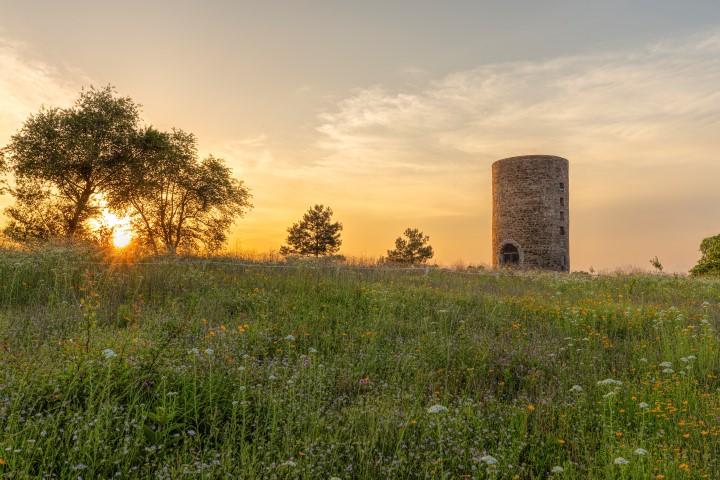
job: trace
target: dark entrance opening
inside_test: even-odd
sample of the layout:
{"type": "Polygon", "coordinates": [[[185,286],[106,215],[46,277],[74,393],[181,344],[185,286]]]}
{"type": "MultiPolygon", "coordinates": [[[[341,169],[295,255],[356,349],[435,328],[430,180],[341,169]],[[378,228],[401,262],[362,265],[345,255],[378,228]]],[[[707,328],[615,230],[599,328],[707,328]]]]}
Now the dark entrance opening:
{"type": "Polygon", "coordinates": [[[516,246],[512,244],[508,243],[502,246],[500,253],[500,257],[501,265],[518,265],[520,261],[520,255],[518,250],[516,246]]]}

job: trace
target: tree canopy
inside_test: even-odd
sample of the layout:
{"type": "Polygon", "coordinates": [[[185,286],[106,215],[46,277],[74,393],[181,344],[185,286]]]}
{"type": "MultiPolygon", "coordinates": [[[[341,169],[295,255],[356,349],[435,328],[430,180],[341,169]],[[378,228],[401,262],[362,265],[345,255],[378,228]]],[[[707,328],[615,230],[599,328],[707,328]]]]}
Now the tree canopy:
{"type": "Polygon", "coordinates": [[[283,255],[312,255],[316,257],[329,255],[337,252],[341,245],[340,233],[343,227],[341,223],[330,221],[333,213],[331,208],[316,204],[305,213],[300,221],[287,229],[288,235],[286,241],[287,245],[281,247],[279,252],[283,255]]]}
{"type": "Polygon", "coordinates": [[[231,170],[219,159],[210,156],[202,160],[198,159],[195,136],[180,130],[166,132],[140,127],[139,106],[127,97],[119,97],[111,85],[100,89],[93,87],[82,91],[74,106],[67,108],[42,108],[37,114],[31,115],[0,154],[0,172],[5,167],[14,174],[14,182],[6,187],[16,202],[5,210],[9,220],[4,230],[5,234],[18,241],[43,240],[55,237],[70,239],[110,238],[102,220],[104,208],[129,217],[132,230],[140,244],[155,253],[215,251],[226,241],[228,228],[251,207],[249,191],[242,182],[233,178],[231,170]]]}
{"type": "Polygon", "coordinates": [[[423,263],[432,258],[434,254],[432,246],[428,244],[430,237],[425,235],[417,229],[407,228],[403,234],[405,238],[399,236],[395,242],[395,249],[387,251],[387,260],[391,262],[410,264],[423,263]]]}
{"type": "Polygon", "coordinates": [[[251,195],[242,182],[232,178],[231,171],[220,159],[210,156],[202,160],[198,160],[195,136],[178,129],[167,133],[148,128],[140,139],[141,149],[146,154],[136,156],[122,174],[122,188],[115,190],[108,200],[109,207],[130,215],[132,229],[136,234],[140,243],[154,253],[174,253],[196,251],[215,252],[225,243],[229,226],[252,207],[250,201],[251,195]]]}
{"type": "Polygon", "coordinates": [[[139,125],[139,107],[129,97],[118,97],[111,85],[101,89],[91,88],[83,91],[73,106],[65,109],[42,107],[39,113],[30,116],[4,149],[8,165],[14,175],[15,187],[10,190],[17,203],[7,212],[11,220],[5,232],[21,239],[26,236],[41,238],[59,235],[71,238],[84,234],[87,220],[100,213],[100,194],[109,192],[117,187],[118,171],[131,160],[133,140],[139,125]],[[46,200],[38,203],[36,199],[38,191],[42,191],[46,200]],[[48,210],[49,204],[58,206],[48,210]]]}
{"type": "Polygon", "coordinates": [[[720,275],[720,235],[706,238],[702,240],[700,247],[701,257],[696,266],[690,270],[691,275],[720,275]]]}

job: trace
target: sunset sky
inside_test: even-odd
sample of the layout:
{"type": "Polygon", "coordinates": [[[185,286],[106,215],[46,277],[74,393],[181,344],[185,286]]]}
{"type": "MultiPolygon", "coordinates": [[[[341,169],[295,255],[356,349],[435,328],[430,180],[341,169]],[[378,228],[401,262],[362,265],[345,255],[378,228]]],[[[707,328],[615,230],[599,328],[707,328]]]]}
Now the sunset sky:
{"type": "Polygon", "coordinates": [[[720,233],[720,0],[635,0],[301,1],[0,1],[0,148],[41,105],[70,106],[83,86],[111,84],[142,106],[142,119],[160,129],[180,128],[197,135],[201,153],[222,156],[252,191],[255,208],[233,227],[229,250],[275,251],[283,244],[287,228],[316,202],[333,207],[335,218],[344,224],[342,254],[379,258],[408,226],[430,235],[438,264],[491,263],[491,163],[507,156],[535,153],[559,155],[570,161],[570,245],[572,270],[607,270],[634,265],[650,270],[649,260],[657,256],[669,271],[687,271],[698,260],[701,239],[720,233]]]}

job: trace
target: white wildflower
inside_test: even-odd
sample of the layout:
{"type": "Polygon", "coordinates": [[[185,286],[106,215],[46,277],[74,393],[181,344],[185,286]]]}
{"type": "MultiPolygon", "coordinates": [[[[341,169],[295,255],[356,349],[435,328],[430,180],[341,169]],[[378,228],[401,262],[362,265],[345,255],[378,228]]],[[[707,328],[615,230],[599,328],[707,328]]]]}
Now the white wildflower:
{"type": "Polygon", "coordinates": [[[670,374],[674,373],[674,370],[670,368],[665,368],[663,371],[663,373],[670,374]]]}
{"type": "Polygon", "coordinates": [[[277,379],[277,377],[273,374],[271,374],[268,378],[268,379],[273,381],[277,379]]]}
{"type": "Polygon", "coordinates": [[[554,466],[551,470],[552,473],[561,473],[564,471],[563,467],[559,466],[554,466]]]}
{"type": "Polygon", "coordinates": [[[283,339],[290,342],[294,342],[296,340],[294,336],[292,335],[288,335],[283,339]]]}
{"type": "Polygon", "coordinates": [[[308,350],[310,354],[314,353],[317,353],[317,350],[313,347],[312,347],[308,350]]]}
{"type": "Polygon", "coordinates": [[[579,385],[575,385],[569,390],[571,391],[578,392],[582,392],[583,390],[581,386],[579,385]]]}
{"type": "Polygon", "coordinates": [[[642,359],[641,357],[639,361],[645,363],[649,362],[648,361],[647,358],[643,357],[642,359]]]}
{"type": "Polygon", "coordinates": [[[209,348],[204,350],[207,355],[212,355],[214,354],[214,350],[209,348]]]}
{"type": "Polygon", "coordinates": [[[198,355],[200,354],[199,349],[195,348],[193,348],[188,351],[188,354],[193,355],[198,355]]]}
{"type": "Polygon", "coordinates": [[[110,359],[119,356],[111,349],[106,349],[104,350],[103,350],[102,354],[106,359],[110,359]]]}
{"type": "Polygon", "coordinates": [[[672,366],[672,363],[667,361],[659,364],[659,367],[668,368],[672,366]]]}
{"type": "Polygon", "coordinates": [[[623,384],[623,382],[608,378],[609,379],[602,380],[597,382],[597,385],[600,386],[613,385],[617,385],[619,386],[623,384]]]}
{"type": "Polygon", "coordinates": [[[186,433],[190,436],[194,436],[196,434],[195,430],[191,429],[188,429],[186,433]]]}
{"type": "Polygon", "coordinates": [[[479,460],[489,465],[494,465],[498,463],[497,459],[489,455],[486,455],[482,457],[479,460]]]}
{"type": "Polygon", "coordinates": [[[288,460],[279,465],[282,467],[284,466],[289,467],[296,467],[297,465],[297,463],[293,461],[288,460]]]}
{"type": "Polygon", "coordinates": [[[622,457],[618,457],[614,460],[614,464],[619,465],[625,465],[630,463],[630,462],[622,457]]]}
{"type": "Polygon", "coordinates": [[[688,358],[686,357],[681,357],[680,360],[681,361],[685,363],[689,362],[688,358]]]}
{"type": "Polygon", "coordinates": [[[689,360],[695,360],[697,357],[693,355],[690,355],[686,358],[689,360]]]}
{"type": "Polygon", "coordinates": [[[428,408],[427,412],[431,414],[441,413],[446,412],[448,411],[447,407],[444,406],[439,404],[437,404],[428,408]]]}
{"type": "Polygon", "coordinates": [[[641,402],[639,405],[639,407],[643,409],[647,409],[649,408],[649,404],[645,403],[646,402],[641,402]]]}
{"type": "Polygon", "coordinates": [[[648,451],[644,449],[640,448],[636,449],[634,452],[635,456],[636,455],[644,456],[648,454],[648,451]]]}

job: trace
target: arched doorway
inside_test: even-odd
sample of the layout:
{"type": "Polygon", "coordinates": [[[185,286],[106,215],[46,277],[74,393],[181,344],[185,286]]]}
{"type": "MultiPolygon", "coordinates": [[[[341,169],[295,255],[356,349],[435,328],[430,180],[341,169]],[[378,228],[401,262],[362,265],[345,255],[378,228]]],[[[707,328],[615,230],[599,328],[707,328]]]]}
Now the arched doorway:
{"type": "Polygon", "coordinates": [[[502,247],[500,251],[500,256],[499,260],[501,266],[516,266],[520,264],[520,253],[516,245],[509,243],[505,243],[502,247]]]}

